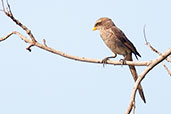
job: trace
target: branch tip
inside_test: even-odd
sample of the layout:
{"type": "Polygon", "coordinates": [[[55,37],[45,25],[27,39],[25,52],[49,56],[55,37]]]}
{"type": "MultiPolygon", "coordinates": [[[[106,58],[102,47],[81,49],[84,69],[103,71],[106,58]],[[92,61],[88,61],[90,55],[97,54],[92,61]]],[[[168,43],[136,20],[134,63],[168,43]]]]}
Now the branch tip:
{"type": "Polygon", "coordinates": [[[146,25],[144,25],[143,31],[145,42],[145,44],[149,44],[148,40],[147,42],[146,31],[146,25]]]}
{"type": "Polygon", "coordinates": [[[47,48],[46,41],[44,38],[43,41],[44,46],[46,46],[47,48]]]}
{"type": "Polygon", "coordinates": [[[162,64],[170,76],[171,76],[171,73],[168,68],[163,62],[162,64]]]}
{"type": "Polygon", "coordinates": [[[31,52],[31,47],[35,45],[34,44],[30,44],[26,49],[27,50],[30,52],[31,52]]]}

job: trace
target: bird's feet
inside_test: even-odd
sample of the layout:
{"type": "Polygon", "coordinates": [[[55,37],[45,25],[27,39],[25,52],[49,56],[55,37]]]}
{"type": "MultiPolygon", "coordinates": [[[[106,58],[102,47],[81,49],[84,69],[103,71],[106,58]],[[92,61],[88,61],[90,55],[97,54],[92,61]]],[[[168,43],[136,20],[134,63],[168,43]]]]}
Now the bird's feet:
{"type": "Polygon", "coordinates": [[[104,66],[107,62],[108,59],[109,61],[109,58],[114,58],[118,55],[116,54],[114,54],[114,56],[107,57],[102,60],[103,66],[104,68],[104,66]]]}
{"type": "Polygon", "coordinates": [[[109,61],[109,57],[107,57],[102,60],[103,66],[104,68],[104,66],[107,62],[108,59],[109,61]]]}
{"type": "Polygon", "coordinates": [[[126,64],[126,60],[124,59],[120,59],[119,61],[121,62],[121,66],[122,65],[126,64]]]}

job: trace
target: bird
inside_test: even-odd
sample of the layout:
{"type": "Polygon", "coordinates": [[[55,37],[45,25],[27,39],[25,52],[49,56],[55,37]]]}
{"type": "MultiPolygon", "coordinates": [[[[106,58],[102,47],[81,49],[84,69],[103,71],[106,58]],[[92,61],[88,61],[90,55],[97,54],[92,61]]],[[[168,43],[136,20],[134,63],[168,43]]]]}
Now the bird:
{"type": "MultiPolygon", "coordinates": [[[[122,59],[124,65],[124,61],[133,61],[132,54],[134,54],[137,60],[139,55],[140,58],[141,56],[133,44],[126,36],[123,31],[119,29],[110,18],[106,17],[101,17],[103,18],[98,19],[95,24],[93,30],[93,31],[98,30],[102,39],[107,46],[113,53],[115,55],[107,57],[102,60],[103,63],[107,63],[107,60],[110,58],[114,58],[118,55],[116,54],[123,55],[124,59],[122,59]]],[[[136,72],[135,66],[131,65],[128,65],[131,73],[133,77],[134,81],[136,81],[138,77],[137,70],[136,72]]],[[[145,104],[146,102],[146,100],[144,94],[143,89],[141,85],[141,83],[138,87],[138,89],[140,96],[144,102],[145,104]]]]}

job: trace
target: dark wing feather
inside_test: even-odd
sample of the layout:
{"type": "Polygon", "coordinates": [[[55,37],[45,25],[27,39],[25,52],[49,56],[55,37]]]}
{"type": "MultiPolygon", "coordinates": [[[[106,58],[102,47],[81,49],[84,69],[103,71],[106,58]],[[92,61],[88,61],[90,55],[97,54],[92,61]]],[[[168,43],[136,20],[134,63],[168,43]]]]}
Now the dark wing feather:
{"type": "Polygon", "coordinates": [[[141,56],[136,49],[132,42],[128,40],[124,33],[118,28],[116,26],[112,28],[112,30],[120,41],[129,49],[132,51],[132,54],[133,52],[138,60],[137,56],[137,54],[140,58],[141,56]]]}

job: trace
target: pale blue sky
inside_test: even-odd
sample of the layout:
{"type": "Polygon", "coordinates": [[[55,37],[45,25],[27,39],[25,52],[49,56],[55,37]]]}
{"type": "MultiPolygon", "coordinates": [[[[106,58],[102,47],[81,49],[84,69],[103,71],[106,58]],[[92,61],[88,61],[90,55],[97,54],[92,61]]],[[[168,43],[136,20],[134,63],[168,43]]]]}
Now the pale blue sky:
{"type": "MultiPolygon", "coordinates": [[[[33,47],[31,53],[24,49],[29,45],[20,40],[17,36],[13,36],[4,42],[0,42],[1,62],[0,67],[1,71],[0,76],[0,114],[122,114],[126,111],[129,101],[133,86],[133,79],[127,66],[118,66],[106,65],[104,69],[102,65],[79,62],[67,59],[42,50],[35,47],[33,47]]],[[[78,0],[49,0],[45,1],[35,0],[9,0],[13,14],[18,19],[30,29],[35,36],[37,41],[42,42],[43,38],[47,40],[47,45],[63,52],[77,56],[98,59],[103,59],[104,57],[112,55],[111,51],[107,48],[101,39],[98,31],[93,32],[92,29],[96,20],[101,17],[108,17],[112,19],[118,27],[122,29],[127,36],[134,44],[142,56],[139,60],[142,61],[151,60],[159,56],[153,52],[144,44],[143,29],[144,24],[146,24],[146,33],[148,40],[158,51],[163,52],[171,46],[171,24],[170,20],[171,2],[170,0],[106,0],[88,0],[84,1],[78,0]]],[[[160,64],[151,71],[142,82],[147,102],[145,105],[137,94],[136,98],[136,114],[170,114],[171,100],[171,78],[161,64],[160,64]]],[[[0,38],[10,32],[15,30],[27,36],[23,30],[17,26],[0,11],[0,38]]],[[[139,74],[146,67],[136,67],[139,74]]],[[[123,57],[119,56],[114,60],[118,60],[123,57]]],[[[171,65],[165,62],[169,69],[171,65]]]]}

